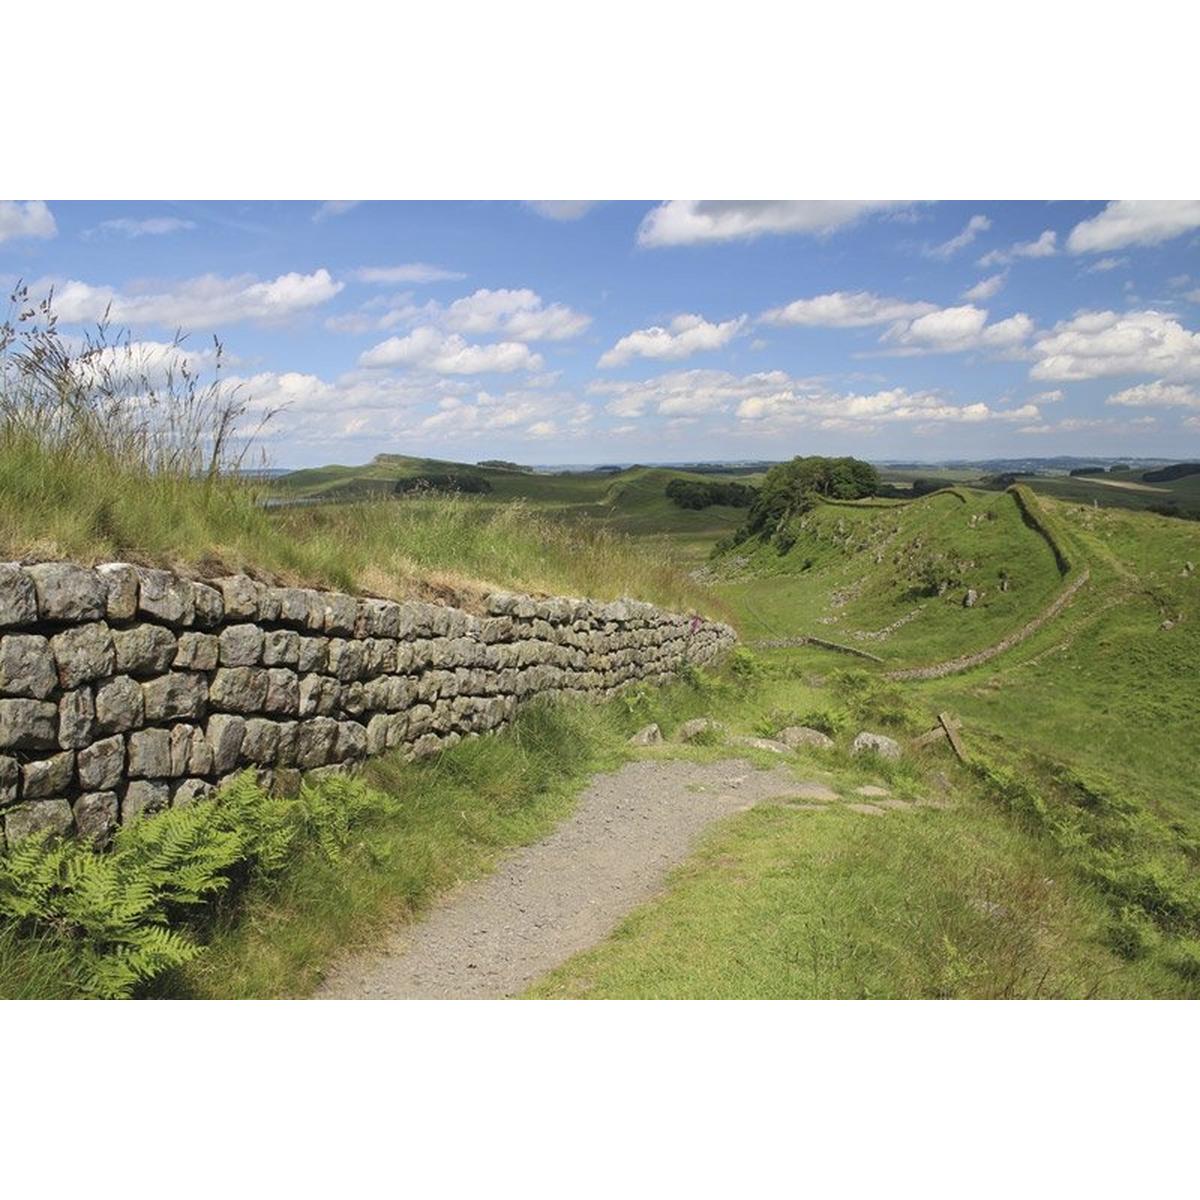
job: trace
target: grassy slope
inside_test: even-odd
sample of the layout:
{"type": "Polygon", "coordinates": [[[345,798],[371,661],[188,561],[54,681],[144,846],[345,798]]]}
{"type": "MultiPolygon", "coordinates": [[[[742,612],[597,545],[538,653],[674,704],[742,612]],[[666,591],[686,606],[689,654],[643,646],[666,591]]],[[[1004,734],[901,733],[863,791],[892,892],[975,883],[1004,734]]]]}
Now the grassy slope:
{"type": "Polygon", "coordinates": [[[461,498],[385,500],[273,510],[261,507],[262,485],[226,483],[211,487],[179,477],[149,478],[95,458],[50,452],[17,439],[0,444],[0,553],[9,558],[64,557],[89,561],[115,557],[211,572],[245,569],[271,573],[286,582],[360,590],[401,598],[430,590],[445,595],[472,595],[490,587],[519,588],[609,598],[629,594],[677,608],[713,609],[711,594],[688,578],[677,553],[645,554],[629,540],[598,522],[566,524],[522,502],[506,504],[461,498]]]}
{"type": "MultiPolygon", "coordinates": [[[[841,737],[862,726],[903,733],[926,727],[946,708],[962,716],[968,751],[1016,768],[1011,789],[960,772],[944,749],[909,761],[924,787],[937,757],[953,776],[954,808],[857,819],[851,813],[768,809],[735,818],[713,834],[660,900],[637,913],[613,938],[550,975],[534,992],[544,996],[1195,995],[1198,984],[1196,928],[1200,927],[1200,815],[1194,785],[1194,680],[1200,676],[1200,576],[1181,574],[1187,561],[1200,561],[1196,526],[1155,515],[1041,502],[1092,578],[1062,615],[1021,645],[979,668],[935,681],[893,685],[851,713],[841,737]],[[1001,920],[987,914],[997,896],[1007,911],[1001,920]]],[[[735,565],[742,580],[718,585],[750,631],[814,632],[850,643],[855,628],[879,628],[912,607],[889,553],[876,563],[879,542],[958,550],[992,578],[1001,567],[1013,574],[1012,605],[989,614],[941,603],[879,642],[861,643],[895,663],[921,663],[1002,636],[1052,596],[1060,577],[1045,542],[1008,513],[970,530],[969,515],[1012,499],[968,491],[968,504],[938,496],[895,511],[820,509],[787,556],[761,548],[735,565]],[[981,627],[964,636],[964,626],[982,615],[981,627]]],[[[769,672],[756,712],[734,712],[734,725],[764,733],[784,723],[854,710],[854,689],[838,691],[839,668],[855,667],[860,695],[874,687],[871,665],[806,647],[762,653],[769,672]]]]}

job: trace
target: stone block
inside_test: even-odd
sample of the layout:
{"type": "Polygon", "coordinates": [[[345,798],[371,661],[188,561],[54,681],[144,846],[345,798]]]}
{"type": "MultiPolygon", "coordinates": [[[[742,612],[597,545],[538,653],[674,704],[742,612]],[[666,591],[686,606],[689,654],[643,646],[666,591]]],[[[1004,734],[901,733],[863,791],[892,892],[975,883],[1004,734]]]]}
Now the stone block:
{"type": "Polygon", "coordinates": [[[17,563],[0,563],[0,627],[7,628],[35,623],[38,618],[37,592],[32,577],[17,563]]]}
{"type": "Polygon", "coordinates": [[[64,694],[59,703],[59,725],[58,740],[61,747],[78,749],[85,746],[92,740],[95,726],[95,705],[91,688],[84,687],[64,694]]]}
{"type": "Polygon", "coordinates": [[[170,787],[169,783],[136,778],[127,784],[120,806],[120,819],[122,824],[129,824],[142,817],[166,808],[170,801],[170,787]]]}
{"type": "Polygon", "coordinates": [[[15,802],[18,797],[20,778],[20,765],[17,759],[6,755],[0,755],[0,806],[15,802]]]}
{"type": "Polygon", "coordinates": [[[216,714],[209,717],[206,727],[206,739],[212,752],[212,773],[222,775],[234,770],[238,765],[246,724],[245,719],[239,716],[220,714],[216,714]]]}
{"type": "Polygon", "coordinates": [[[300,635],[292,630],[273,630],[264,635],[262,650],[262,663],[267,666],[295,666],[299,659],[300,635]]]}
{"type": "Polygon", "coordinates": [[[128,758],[127,773],[132,778],[165,778],[171,774],[170,732],[163,728],[148,728],[130,734],[128,741],[128,758]]]}
{"type": "Polygon", "coordinates": [[[225,619],[255,619],[259,617],[259,599],[260,585],[245,575],[236,575],[212,581],[220,593],[223,601],[225,619]]]}
{"type": "Polygon", "coordinates": [[[176,654],[172,665],[177,668],[201,671],[210,671],[217,667],[219,660],[219,641],[217,635],[208,633],[188,631],[179,635],[176,654]]]}
{"type": "Polygon", "coordinates": [[[16,699],[0,699],[0,749],[52,749],[57,747],[58,705],[44,701],[20,698],[16,699]]]}
{"type": "Polygon", "coordinates": [[[63,794],[70,789],[74,778],[75,756],[73,751],[65,751],[41,760],[34,760],[21,765],[21,794],[24,799],[46,798],[63,794]]]}
{"type": "Polygon", "coordinates": [[[226,627],[219,635],[219,664],[224,667],[253,666],[261,662],[262,658],[264,639],[263,631],[256,625],[250,622],[226,627]]]}
{"type": "Polygon", "coordinates": [[[101,733],[116,733],[138,728],[144,723],[144,699],[141,685],[129,676],[122,675],[98,685],[95,696],[96,729],[101,733]]]}
{"type": "Polygon", "coordinates": [[[192,774],[206,774],[211,771],[212,755],[203,731],[200,727],[188,724],[177,724],[170,728],[170,777],[176,777],[192,774]]]}
{"type": "Polygon", "coordinates": [[[337,740],[339,723],[331,718],[319,716],[301,722],[297,731],[296,746],[296,765],[303,770],[307,770],[324,765],[331,760],[337,740]]]}
{"type": "Polygon", "coordinates": [[[297,668],[301,673],[312,672],[324,672],[327,667],[327,639],[320,637],[306,637],[302,636],[298,638],[297,668]]]}
{"type": "Polygon", "coordinates": [[[4,825],[7,841],[10,847],[30,836],[47,834],[65,836],[71,832],[74,820],[71,806],[64,797],[21,803],[4,811],[4,825]]]}
{"type": "Polygon", "coordinates": [[[138,567],[139,585],[138,614],[176,626],[190,626],[195,621],[195,593],[191,581],[179,577],[168,571],[138,567]]]}
{"type": "Polygon", "coordinates": [[[262,711],[266,701],[269,683],[267,671],[261,668],[249,667],[218,668],[209,687],[209,699],[212,706],[218,709],[235,712],[254,714],[262,711]]]}
{"type": "Polygon", "coordinates": [[[114,643],[109,627],[100,621],[66,629],[50,638],[50,644],[56,666],[60,684],[65,689],[76,688],[83,684],[107,677],[113,673],[115,661],[114,643]]]}
{"type": "Polygon", "coordinates": [[[118,734],[93,742],[77,752],[76,765],[81,788],[102,791],[116,788],[124,777],[125,757],[125,739],[118,734]]]}
{"type": "Polygon", "coordinates": [[[287,668],[267,668],[267,691],[263,707],[266,712],[279,715],[298,715],[300,710],[299,687],[299,678],[295,672],[287,668]]]}
{"type": "Polygon", "coordinates": [[[206,675],[195,672],[171,672],[142,683],[145,719],[150,723],[183,718],[198,719],[204,716],[208,690],[206,675]]]}
{"type": "Polygon", "coordinates": [[[30,634],[8,634],[0,638],[0,691],[11,696],[22,696],[40,699],[48,698],[58,685],[58,677],[48,640],[40,635],[30,634]]]}
{"type": "Polygon", "coordinates": [[[126,563],[107,563],[97,566],[96,571],[104,586],[106,595],[105,614],[109,620],[125,621],[134,619],[138,604],[138,575],[136,567],[126,563]]]}
{"type": "Polygon", "coordinates": [[[215,790],[211,782],[201,778],[186,778],[173,785],[170,800],[171,807],[186,807],[211,796],[215,790]]]}
{"type": "Polygon", "coordinates": [[[71,563],[55,562],[37,564],[24,568],[34,583],[37,595],[38,616],[41,620],[78,622],[97,620],[105,615],[107,600],[106,587],[96,572],[71,563]]]}
{"type": "Polygon", "coordinates": [[[169,669],[177,655],[177,639],[171,631],[161,626],[142,624],[126,629],[112,631],[112,639],[115,651],[115,671],[136,675],[159,674],[169,669]]]}
{"type": "Polygon", "coordinates": [[[205,583],[195,582],[192,585],[194,599],[195,623],[202,628],[212,628],[220,624],[224,617],[224,605],[221,593],[215,588],[205,583]]]}
{"type": "Polygon", "coordinates": [[[273,765],[277,758],[280,736],[279,726],[275,722],[261,718],[251,718],[246,721],[241,753],[244,760],[261,765],[273,765]]]}
{"type": "Polygon", "coordinates": [[[74,827],[78,836],[98,846],[104,845],[110,838],[118,823],[118,800],[115,790],[85,792],[77,798],[73,806],[74,827]]]}

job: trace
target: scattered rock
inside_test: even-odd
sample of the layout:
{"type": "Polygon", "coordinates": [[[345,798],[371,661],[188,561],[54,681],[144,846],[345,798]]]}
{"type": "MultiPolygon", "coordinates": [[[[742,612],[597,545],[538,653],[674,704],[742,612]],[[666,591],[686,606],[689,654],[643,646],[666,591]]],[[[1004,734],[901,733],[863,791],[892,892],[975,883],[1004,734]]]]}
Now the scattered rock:
{"type": "Polygon", "coordinates": [[[638,730],[628,740],[628,744],[636,746],[646,746],[658,744],[663,742],[663,737],[659,725],[655,723],[651,723],[638,730]]]}
{"type": "Polygon", "coordinates": [[[890,795],[889,789],[875,785],[863,785],[855,789],[855,794],[866,797],[885,797],[890,795]]]}
{"type": "Polygon", "coordinates": [[[835,801],[840,798],[838,793],[827,786],[818,782],[803,782],[796,788],[793,794],[797,798],[802,800],[817,801],[826,803],[835,801]]]}
{"type": "Polygon", "coordinates": [[[689,742],[710,733],[719,734],[723,732],[725,727],[720,723],[707,718],[697,718],[688,721],[679,726],[676,736],[680,741],[689,742]]]}
{"type": "Polygon", "coordinates": [[[968,589],[963,600],[963,606],[969,608],[973,607],[977,602],[979,598],[978,592],[974,589],[968,589]]]}
{"type": "Polygon", "coordinates": [[[884,735],[870,732],[862,731],[855,738],[851,746],[851,753],[857,755],[867,752],[871,752],[888,759],[899,759],[902,754],[902,749],[898,742],[891,738],[884,735]]]}
{"type": "Polygon", "coordinates": [[[778,754],[787,754],[791,748],[782,742],[766,738],[747,736],[737,736],[731,740],[737,745],[778,754]]]}
{"type": "Polygon", "coordinates": [[[779,731],[776,735],[776,739],[791,748],[811,747],[821,749],[832,749],[835,744],[833,740],[821,731],[806,726],[790,726],[779,731]]]}

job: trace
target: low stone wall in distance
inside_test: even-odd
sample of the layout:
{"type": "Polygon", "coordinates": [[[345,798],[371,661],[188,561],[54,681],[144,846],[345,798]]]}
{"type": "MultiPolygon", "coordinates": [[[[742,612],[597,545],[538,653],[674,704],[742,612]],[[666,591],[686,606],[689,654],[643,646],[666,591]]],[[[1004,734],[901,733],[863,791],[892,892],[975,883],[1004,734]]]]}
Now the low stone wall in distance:
{"type": "Polygon", "coordinates": [[[114,563],[92,568],[61,562],[0,565],[0,817],[8,843],[44,828],[103,841],[116,825],[146,812],[193,801],[247,765],[261,770],[267,783],[295,787],[302,772],[341,769],[388,748],[420,756],[505,724],[526,697],[551,694],[605,698],[631,682],[665,683],[686,663],[709,663],[737,640],[731,627],[625,600],[609,603],[493,593],[482,617],[450,606],[364,598],[310,589],[268,586],[243,575],[198,582],[170,572],[114,563]]]}

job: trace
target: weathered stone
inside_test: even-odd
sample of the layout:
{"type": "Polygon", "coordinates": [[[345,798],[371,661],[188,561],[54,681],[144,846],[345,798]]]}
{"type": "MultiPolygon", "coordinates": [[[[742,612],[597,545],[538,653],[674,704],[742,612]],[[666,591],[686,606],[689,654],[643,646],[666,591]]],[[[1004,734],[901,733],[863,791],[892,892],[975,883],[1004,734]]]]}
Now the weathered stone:
{"type": "Polygon", "coordinates": [[[128,676],[122,675],[98,685],[95,697],[96,725],[100,733],[124,732],[141,726],[144,722],[144,699],[141,685],[128,676]]]}
{"type": "Polygon", "coordinates": [[[263,631],[256,625],[250,622],[226,627],[219,635],[219,662],[224,667],[252,666],[256,665],[261,661],[264,641],[263,631]]]}
{"type": "Polygon", "coordinates": [[[244,575],[237,575],[223,578],[213,581],[214,586],[218,589],[222,597],[226,619],[255,619],[260,616],[258,608],[260,586],[255,581],[244,575]]]}
{"type": "Polygon", "coordinates": [[[279,738],[279,727],[275,722],[261,718],[251,718],[246,721],[241,750],[242,757],[255,764],[269,765],[274,763],[278,752],[279,738]]]}
{"type": "Polygon", "coordinates": [[[115,659],[113,639],[108,626],[100,621],[66,629],[50,638],[50,643],[57,669],[60,684],[66,690],[112,675],[115,659]]]}
{"type": "Polygon", "coordinates": [[[679,727],[677,731],[677,737],[680,741],[689,742],[700,738],[721,734],[724,730],[724,726],[719,722],[706,718],[696,718],[683,723],[679,727]]]}
{"type": "Polygon", "coordinates": [[[872,752],[884,758],[895,759],[901,757],[902,749],[898,742],[885,735],[864,731],[856,736],[851,745],[851,753],[857,755],[863,753],[872,752]]]}
{"type": "Polygon", "coordinates": [[[46,699],[58,685],[58,678],[47,638],[33,634],[9,634],[0,638],[0,690],[9,695],[46,699]]]}
{"type": "Polygon", "coordinates": [[[173,667],[201,671],[208,671],[216,668],[219,660],[219,641],[216,634],[189,631],[179,634],[176,653],[173,663],[173,667]]]}
{"type": "Polygon", "coordinates": [[[277,766],[290,767],[295,764],[296,740],[299,723],[293,720],[277,722],[278,734],[278,746],[276,754],[277,766]]]}
{"type": "Polygon", "coordinates": [[[206,738],[212,752],[212,771],[217,774],[224,774],[235,769],[238,763],[245,731],[246,721],[243,717],[223,714],[216,714],[209,717],[206,727],[206,738]]]}
{"type": "Polygon", "coordinates": [[[325,593],[323,597],[323,628],[326,633],[340,635],[351,635],[355,633],[359,610],[359,602],[355,597],[336,593],[325,593]]]}
{"type": "Polygon", "coordinates": [[[33,624],[38,619],[37,594],[32,577],[20,565],[13,563],[0,563],[0,628],[33,624]]]}
{"type": "Polygon", "coordinates": [[[0,806],[14,802],[18,796],[20,776],[20,765],[17,759],[10,756],[0,755],[0,806]]]}
{"type": "Polygon", "coordinates": [[[355,721],[340,721],[338,727],[333,756],[340,761],[351,759],[358,760],[367,754],[367,732],[365,726],[355,721]]]}
{"type": "Polygon", "coordinates": [[[182,718],[200,719],[204,714],[207,696],[207,681],[205,675],[195,672],[172,672],[147,681],[142,684],[145,718],[147,722],[157,722],[182,718]]]}
{"type": "Polygon", "coordinates": [[[72,830],[73,816],[69,802],[63,797],[22,803],[4,811],[4,826],[8,844],[12,846],[30,836],[48,834],[65,836],[72,830]]]}
{"type": "Polygon", "coordinates": [[[101,739],[78,751],[76,764],[81,787],[101,791],[112,789],[118,786],[124,774],[125,756],[125,745],[123,737],[116,735],[101,739]]]}
{"type": "Polygon", "coordinates": [[[115,668],[117,672],[137,675],[156,674],[169,669],[177,653],[177,638],[168,629],[150,624],[141,624],[128,629],[112,631],[112,639],[115,651],[115,668]]]}
{"type": "Polygon", "coordinates": [[[138,568],[139,584],[139,599],[138,610],[140,614],[174,625],[185,626],[193,624],[195,614],[195,595],[192,583],[167,571],[147,568],[138,568]]]}
{"type": "Polygon", "coordinates": [[[974,589],[968,589],[963,600],[963,606],[969,608],[974,606],[977,602],[979,598],[978,592],[974,589]]]}
{"type": "Polygon", "coordinates": [[[170,776],[175,777],[188,774],[202,774],[211,769],[211,752],[201,728],[191,724],[177,724],[170,728],[170,776]]]}
{"type": "Polygon", "coordinates": [[[64,747],[78,749],[87,745],[92,740],[95,723],[95,706],[91,688],[84,687],[67,693],[61,699],[59,705],[59,744],[64,747]]]}
{"type": "Polygon", "coordinates": [[[160,811],[168,806],[170,799],[170,787],[167,783],[143,779],[135,779],[128,782],[120,807],[120,819],[122,824],[129,824],[141,817],[160,811]]]}
{"type": "Polygon", "coordinates": [[[330,638],[328,645],[328,671],[340,680],[346,682],[361,678],[363,665],[364,653],[362,642],[338,638],[330,638]]]}
{"type": "Polygon", "coordinates": [[[628,739],[629,744],[636,746],[648,746],[662,743],[663,737],[660,728],[656,722],[642,727],[628,739]]]}
{"type": "Polygon", "coordinates": [[[212,795],[214,791],[213,785],[205,779],[197,778],[188,778],[182,780],[172,787],[170,803],[172,807],[187,807],[212,795]]]}
{"type": "Polygon", "coordinates": [[[108,841],[118,822],[118,799],[114,790],[87,792],[79,796],[73,806],[75,830],[78,836],[99,846],[108,841]]]}
{"type": "Polygon", "coordinates": [[[94,621],[106,615],[107,591],[102,579],[95,572],[70,563],[38,563],[25,569],[36,585],[38,614],[41,619],[55,621],[94,621]]]}
{"type": "Polygon", "coordinates": [[[832,749],[835,744],[832,739],[820,731],[809,727],[801,726],[790,726],[779,731],[776,735],[777,740],[794,749],[804,747],[823,749],[832,749]]]}
{"type": "Polygon", "coordinates": [[[128,741],[128,757],[127,774],[134,778],[163,778],[171,775],[170,732],[163,728],[148,728],[130,734],[128,741]]]}
{"type": "Polygon", "coordinates": [[[790,748],[782,742],[772,739],[750,736],[738,736],[731,739],[733,744],[777,754],[787,754],[790,748]]]}
{"type": "Polygon", "coordinates": [[[224,606],[221,594],[216,588],[204,583],[194,582],[192,586],[194,599],[195,623],[204,628],[211,628],[220,624],[224,617],[224,606]]]}
{"type": "Polygon", "coordinates": [[[295,672],[286,668],[270,668],[266,671],[268,683],[264,707],[266,712],[281,715],[297,715],[300,711],[299,688],[299,679],[295,672]]]}
{"type": "Polygon", "coordinates": [[[126,563],[106,563],[97,567],[96,571],[105,588],[106,598],[106,616],[111,620],[132,620],[136,614],[138,603],[138,575],[136,567],[126,563]]]}
{"type": "Polygon", "coordinates": [[[209,689],[209,698],[213,708],[242,713],[256,713],[262,710],[266,701],[268,686],[267,670],[251,667],[219,668],[215,673],[209,689]]]}
{"type": "MultiPolygon", "coordinates": [[[[285,587],[271,589],[273,596],[277,599],[279,606],[278,621],[302,627],[309,627],[310,615],[310,594],[307,589],[285,587]]],[[[319,607],[319,619],[314,627],[319,630],[324,621],[324,606],[322,603],[319,607]]]]}
{"type": "Polygon", "coordinates": [[[338,733],[338,722],[328,717],[318,716],[300,723],[297,733],[296,746],[296,765],[303,770],[309,770],[329,762],[333,753],[338,733]]]}
{"type": "Polygon", "coordinates": [[[303,716],[322,715],[330,715],[336,711],[340,703],[341,687],[336,680],[325,676],[310,674],[300,678],[298,691],[299,715],[303,716]]]}
{"type": "Polygon", "coordinates": [[[21,769],[22,778],[21,793],[23,798],[29,799],[50,797],[63,794],[70,789],[74,775],[75,756],[73,751],[65,751],[45,759],[26,762],[21,769]]]}
{"type": "Polygon", "coordinates": [[[57,747],[58,706],[52,703],[30,699],[0,699],[0,748],[31,749],[48,749],[57,747]]]}
{"type": "Polygon", "coordinates": [[[327,666],[327,639],[319,637],[305,637],[301,636],[298,640],[297,667],[298,672],[324,672],[327,666]]]}
{"type": "Polygon", "coordinates": [[[293,630],[273,630],[265,634],[262,647],[262,663],[267,666],[293,666],[297,663],[299,656],[300,635],[293,630]]]}

